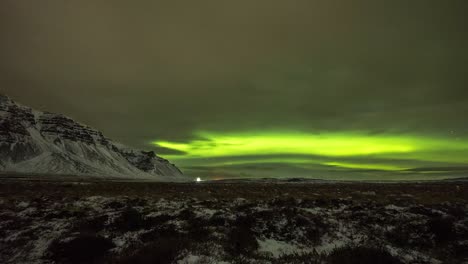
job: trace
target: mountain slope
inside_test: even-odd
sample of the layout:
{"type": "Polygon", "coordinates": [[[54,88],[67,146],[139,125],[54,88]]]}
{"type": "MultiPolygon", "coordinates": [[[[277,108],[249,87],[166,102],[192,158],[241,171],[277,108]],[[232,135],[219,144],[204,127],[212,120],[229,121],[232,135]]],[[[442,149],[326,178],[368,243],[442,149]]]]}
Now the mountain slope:
{"type": "Polygon", "coordinates": [[[99,131],[79,123],[63,115],[37,111],[25,106],[16,103],[7,96],[0,95],[0,171],[28,173],[40,173],[104,176],[127,178],[140,178],[160,180],[182,179],[182,173],[176,166],[150,152],[134,150],[114,142],[107,138],[99,131]]]}

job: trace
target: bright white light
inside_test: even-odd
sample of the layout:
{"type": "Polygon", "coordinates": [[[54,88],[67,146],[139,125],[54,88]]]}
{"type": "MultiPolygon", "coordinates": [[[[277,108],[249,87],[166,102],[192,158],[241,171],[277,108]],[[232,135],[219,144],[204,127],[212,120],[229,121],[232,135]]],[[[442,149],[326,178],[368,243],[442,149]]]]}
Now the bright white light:
{"type": "Polygon", "coordinates": [[[201,178],[198,177],[196,180],[196,182],[201,182],[201,178]]]}

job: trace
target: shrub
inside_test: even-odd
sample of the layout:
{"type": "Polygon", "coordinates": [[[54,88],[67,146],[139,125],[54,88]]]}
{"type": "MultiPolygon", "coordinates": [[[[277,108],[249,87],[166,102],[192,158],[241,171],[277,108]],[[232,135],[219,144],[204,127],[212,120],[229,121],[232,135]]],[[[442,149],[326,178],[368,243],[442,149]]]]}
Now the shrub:
{"type": "Polygon", "coordinates": [[[135,209],[130,207],[123,211],[120,217],[119,217],[114,221],[113,226],[116,229],[123,231],[134,231],[139,229],[143,227],[145,223],[145,222],[141,214],[135,209]]]}
{"type": "Polygon", "coordinates": [[[248,255],[254,251],[258,249],[259,245],[257,239],[253,233],[248,227],[244,226],[238,226],[229,231],[227,236],[227,240],[225,246],[225,251],[234,256],[239,255],[248,255]]]}
{"type": "Polygon", "coordinates": [[[170,237],[179,237],[182,235],[177,231],[175,226],[171,224],[163,226],[159,226],[152,230],[143,234],[140,236],[140,240],[144,243],[151,242],[158,240],[159,238],[170,237]]]}
{"type": "Polygon", "coordinates": [[[192,209],[183,209],[179,214],[177,218],[181,220],[189,221],[194,219],[195,217],[196,219],[196,214],[194,213],[192,209]]]}
{"type": "Polygon", "coordinates": [[[453,251],[455,257],[463,259],[464,258],[468,258],[468,243],[458,243],[454,245],[453,249],[454,253],[453,251]]]}
{"type": "Polygon", "coordinates": [[[321,258],[316,252],[312,253],[294,253],[285,255],[281,255],[278,259],[275,259],[271,262],[274,264],[281,264],[285,263],[292,264],[320,264],[322,263],[321,258]]]}
{"type": "Polygon", "coordinates": [[[429,231],[433,233],[435,236],[435,241],[439,243],[448,242],[456,239],[456,234],[454,226],[454,222],[453,218],[449,217],[436,217],[431,219],[428,223],[428,227],[429,231]]]}
{"type": "Polygon", "coordinates": [[[55,241],[50,245],[48,250],[52,260],[58,263],[99,263],[102,258],[107,254],[108,250],[115,246],[111,240],[109,239],[98,236],[82,235],[66,242],[62,242],[58,240],[55,241]]]}
{"type": "Polygon", "coordinates": [[[148,227],[148,228],[156,226],[156,227],[164,224],[174,218],[174,217],[167,214],[163,214],[159,215],[150,217],[146,217],[145,221],[146,223],[146,227],[148,227]]]}
{"type": "Polygon", "coordinates": [[[385,237],[393,244],[399,247],[407,248],[411,247],[422,248],[428,248],[433,246],[432,236],[427,232],[427,228],[425,224],[417,222],[409,222],[407,223],[401,223],[398,228],[395,228],[389,231],[385,232],[385,237]]]}
{"type": "Polygon", "coordinates": [[[195,219],[189,222],[188,223],[186,229],[190,238],[191,239],[197,241],[203,241],[209,238],[209,237],[211,233],[207,226],[207,221],[204,220],[199,218],[195,218],[195,219]]]}
{"type": "Polygon", "coordinates": [[[74,230],[83,233],[96,233],[100,231],[105,228],[105,225],[108,219],[108,215],[102,215],[102,216],[87,218],[80,220],[78,220],[75,224],[74,222],[73,228],[74,230]]]}
{"type": "Polygon", "coordinates": [[[146,206],[148,202],[147,200],[140,198],[132,198],[127,200],[127,204],[130,204],[132,206],[146,206]]]}
{"type": "Polygon", "coordinates": [[[168,264],[173,263],[176,259],[180,252],[189,247],[190,241],[186,237],[180,236],[176,236],[172,237],[162,236],[153,242],[148,244],[140,249],[131,253],[127,256],[122,257],[117,263],[122,264],[144,264],[148,263],[155,264],[168,264]]]}
{"type": "Polygon", "coordinates": [[[225,217],[222,213],[218,212],[217,211],[207,222],[207,224],[211,226],[217,226],[217,227],[221,226],[225,226],[227,222],[226,218],[225,217]]]}
{"type": "Polygon", "coordinates": [[[271,206],[276,207],[294,207],[299,205],[300,203],[300,201],[292,197],[287,197],[289,198],[277,198],[271,201],[270,204],[271,206]]]}
{"type": "Polygon", "coordinates": [[[338,248],[333,250],[329,255],[326,261],[331,264],[398,264],[402,263],[400,260],[393,256],[385,250],[381,248],[355,247],[348,246],[346,247],[338,248]]]}
{"type": "Polygon", "coordinates": [[[447,205],[447,213],[451,215],[457,219],[463,219],[467,217],[467,213],[465,210],[464,205],[458,204],[454,204],[456,205],[447,205]]]}
{"type": "Polygon", "coordinates": [[[114,200],[109,202],[105,205],[105,207],[103,208],[110,209],[121,209],[125,207],[125,204],[119,201],[114,200]]]}

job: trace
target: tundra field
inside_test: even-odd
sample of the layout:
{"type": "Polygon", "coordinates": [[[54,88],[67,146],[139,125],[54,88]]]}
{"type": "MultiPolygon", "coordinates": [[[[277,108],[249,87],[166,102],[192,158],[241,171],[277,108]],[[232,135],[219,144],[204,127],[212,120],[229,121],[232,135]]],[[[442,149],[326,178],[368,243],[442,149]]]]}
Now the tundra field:
{"type": "Polygon", "coordinates": [[[99,180],[75,181],[41,179],[37,180],[4,177],[0,184],[0,263],[202,263],[361,263],[468,263],[468,182],[457,181],[390,183],[273,181],[229,181],[190,183],[120,182],[99,180]]]}

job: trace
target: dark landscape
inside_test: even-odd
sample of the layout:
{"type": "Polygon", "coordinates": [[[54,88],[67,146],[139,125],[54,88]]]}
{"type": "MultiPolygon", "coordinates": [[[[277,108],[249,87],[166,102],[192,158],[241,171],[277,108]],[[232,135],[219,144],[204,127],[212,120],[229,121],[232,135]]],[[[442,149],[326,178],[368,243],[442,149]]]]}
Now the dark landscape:
{"type": "Polygon", "coordinates": [[[275,183],[262,181],[240,182],[162,183],[148,182],[92,180],[70,181],[45,178],[34,180],[2,179],[0,186],[0,263],[465,263],[468,259],[468,183],[463,181],[413,183],[348,183],[332,182],[310,183],[279,181],[275,183]]]}

